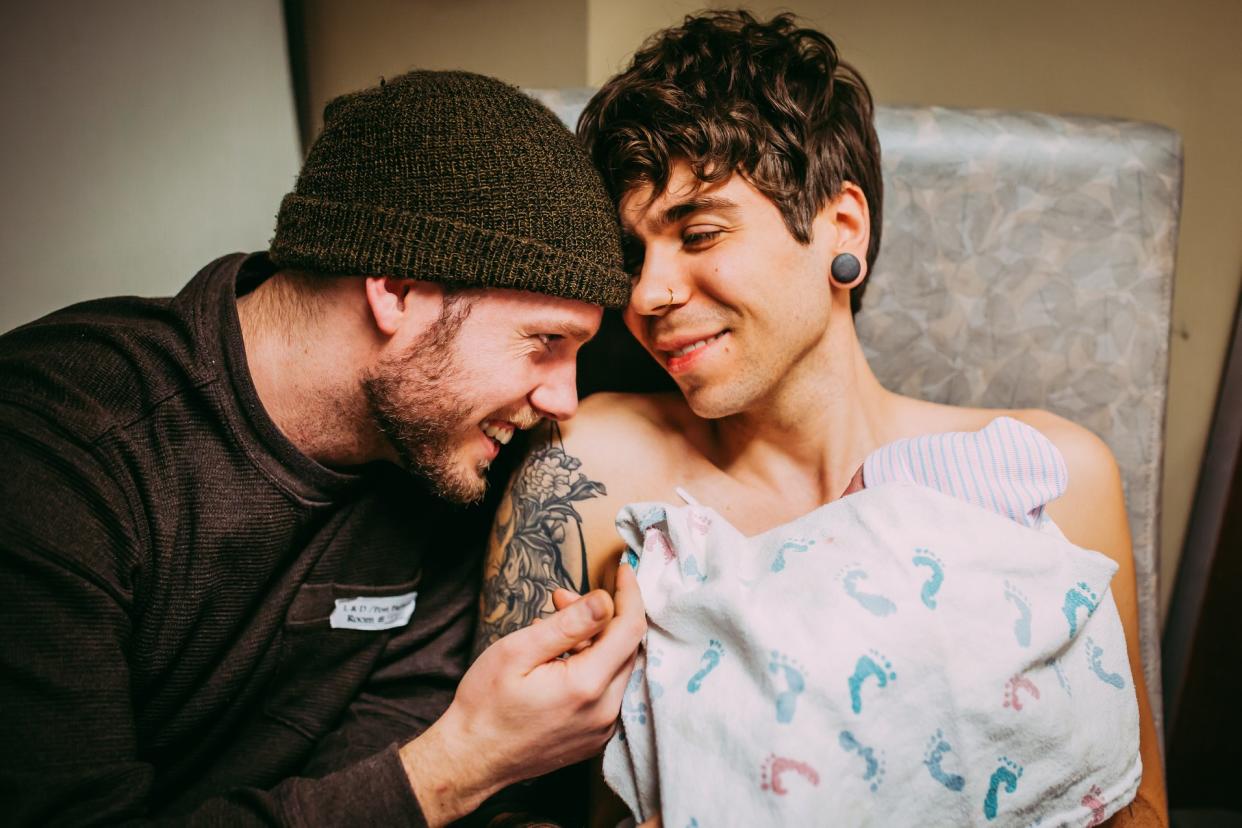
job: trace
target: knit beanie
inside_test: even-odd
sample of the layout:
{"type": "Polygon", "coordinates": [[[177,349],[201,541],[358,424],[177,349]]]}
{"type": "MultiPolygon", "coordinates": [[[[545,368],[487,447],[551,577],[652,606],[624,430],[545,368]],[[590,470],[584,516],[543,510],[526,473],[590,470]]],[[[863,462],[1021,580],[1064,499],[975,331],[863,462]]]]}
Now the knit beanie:
{"type": "Polygon", "coordinates": [[[620,237],[613,205],[596,171],[575,138],[545,106],[498,80],[465,72],[414,71],[370,89],[337,97],[325,108],[323,130],[311,148],[293,192],[281,204],[269,254],[276,266],[333,274],[384,275],[470,286],[529,290],[616,308],[628,302],[630,280],[621,267],[620,237]]]}

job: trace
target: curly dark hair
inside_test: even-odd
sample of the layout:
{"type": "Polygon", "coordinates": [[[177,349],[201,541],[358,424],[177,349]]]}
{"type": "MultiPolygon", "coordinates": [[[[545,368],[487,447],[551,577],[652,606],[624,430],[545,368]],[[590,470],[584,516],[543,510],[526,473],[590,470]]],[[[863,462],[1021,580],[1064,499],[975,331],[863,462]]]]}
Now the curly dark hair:
{"type": "MultiPolygon", "coordinates": [[[[686,160],[703,183],[718,182],[738,171],[778,207],[792,236],[804,245],[810,242],[814,215],[852,181],[866,196],[870,221],[870,240],[866,257],[869,272],[879,250],[883,194],[879,144],[873,124],[873,103],[867,84],[851,66],[839,59],[834,42],[823,33],[799,26],[793,14],[780,14],[764,24],[744,10],[688,15],[681,25],[655,33],[636,53],[629,67],[602,87],[585,108],[578,122],[578,135],[588,149],[615,202],[634,185],[651,184],[657,197],[667,185],[673,160],[686,160]]],[[[865,282],[851,292],[851,310],[857,314],[865,282]]]]}

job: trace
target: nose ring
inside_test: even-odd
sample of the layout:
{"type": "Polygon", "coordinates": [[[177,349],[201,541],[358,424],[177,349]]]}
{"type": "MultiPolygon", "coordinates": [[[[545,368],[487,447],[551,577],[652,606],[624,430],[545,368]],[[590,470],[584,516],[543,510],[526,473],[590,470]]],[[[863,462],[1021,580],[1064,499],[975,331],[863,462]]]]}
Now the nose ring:
{"type": "Polygon", "coordinates": [[[668,302],[664,304],[666,307],[671,306],[675,303],[675,298],[673,289],[671,287],[667,287],[669,298],[668,302]]]}

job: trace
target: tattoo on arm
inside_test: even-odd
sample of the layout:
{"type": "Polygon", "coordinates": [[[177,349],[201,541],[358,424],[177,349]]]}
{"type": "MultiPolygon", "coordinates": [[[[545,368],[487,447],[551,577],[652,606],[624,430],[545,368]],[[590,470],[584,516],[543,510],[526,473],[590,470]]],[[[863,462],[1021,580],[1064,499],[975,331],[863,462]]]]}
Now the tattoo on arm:
{"type": "Polygon", "coordinates": [[[557,446],[545,444],[532,451],[518,471],[497,512],[490,556],[499,566],[485,577],[482,589],[482,605],[475,643],[476,656],[497,639],[532,623],[535,618],[552,613],[551,593],[560,586],[583,594],[589,590],[587,553],[581,518],[574,503],[607,494],[605,486],[579,471],[581,462],[557,446]]]}

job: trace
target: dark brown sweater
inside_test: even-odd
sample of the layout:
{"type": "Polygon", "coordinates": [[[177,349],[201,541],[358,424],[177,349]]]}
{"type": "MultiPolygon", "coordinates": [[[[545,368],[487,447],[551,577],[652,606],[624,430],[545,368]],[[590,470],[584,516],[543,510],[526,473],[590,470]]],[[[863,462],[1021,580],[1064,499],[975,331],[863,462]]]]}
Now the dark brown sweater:
{"type": "Polygon", "coordinates": [[[395,747],[422,731],[445,710],[467,662],[479,563],[456,533],[460,513],[450,513],[395,467],[379,464],[348,475],[327,469],[299,453],[268,419],[250,382],[234,299],[272,272],[266,258],[234,255],[209,264],[174,299],[111,298],[70,307],[0,337],[0,809],[5,824],[88,824],[163,817],[212,824],[423,824],[395,747]],[[335,599],[411,593],[418,595],[409,625],[382,632],[330,628],[335,599]]]}

